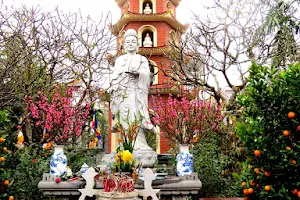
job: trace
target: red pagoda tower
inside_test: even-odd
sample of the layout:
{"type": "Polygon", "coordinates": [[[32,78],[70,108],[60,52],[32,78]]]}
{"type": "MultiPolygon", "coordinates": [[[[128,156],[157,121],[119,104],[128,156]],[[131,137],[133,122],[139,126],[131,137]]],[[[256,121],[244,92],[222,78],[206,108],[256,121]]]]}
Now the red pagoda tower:
{"type": "MultiPolygon", "coordinates": [[[[111,32],[117,37],[117,44],[118,54],[121,54],[123,49],[123,37],[127,29],[133,29],[137,31],[139,38],[139,51],[138,53],[147,57],[150,65],[151,71],[155,74],[153,83],[150,90],[150,95],[156,95],[160,94],[160,97],[167,99],[169,89],[175,84],[168,77],[164,75],[163,71],[168,71],[168,66],[171,64],[164,54],[171,50],[168,44],[170,39],[177,41],[181,38],[176,35],[180,35],[185,32],[188,26],[180,23],[176,18],[176,9],[181,0],[116,0],[117,5],[121,8],[122,15],[118,22],[110,27],[111,32]]],[[[161,134],[157,135],[157,140],[160,144],[157,144],[157,153],[166,153],[169,149],[168,140],[161,134]]],[[[109,133],[108,142],[108,148],[110,151],[114,151],[116,147],[116,139],[118,139],[109,133]]],[[[150,109],[154,107],[153,102],[149,101],[149,105],[150,109]]]]}

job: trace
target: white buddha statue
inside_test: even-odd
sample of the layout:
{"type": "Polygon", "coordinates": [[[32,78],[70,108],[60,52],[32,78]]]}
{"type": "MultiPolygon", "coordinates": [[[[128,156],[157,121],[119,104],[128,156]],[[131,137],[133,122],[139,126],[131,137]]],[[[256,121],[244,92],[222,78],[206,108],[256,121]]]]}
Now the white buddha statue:
{"type": "Polygon", "coordinates": [[[143,43],[143,47],[152,47],[153,42],[151,40],[149,33],[147,33],[145,38],[144,39],[143,43]]]}
{"type": "Polygon", "coordinates": [[[144,166],[153,166],[157,157],[156,153],[147,143],[145,135],[146,131],[152,133],[152,137],[156,137],[156,128],[151,122],[148,109],[148,97],[151,78],[151,74],[147,58],[137,53],[138,49],[138,36],[135,30],[131,29],[126,31],[124,41],[124,47],[126,54],[120,56],[115,60],[115,64],[112,70],[110,85],[107,91],[110,93],[111,107],[111,111],[114,121],[112,127],[113,130],[118,120],[126,130],[129,126],[128,122],[132,123],[138,119],[136,117],[142,116],[142,119],[140,123],[140,128],[135,141],[134,146],[133,155],[136,160],[144,166]]]}
{"type": "Polygon", "coordinates": [[[152,10],[149,5],[149,3],[147,3],[145,8],[143,12],[145,13],[143,14],[152,14],[152,10]]]}

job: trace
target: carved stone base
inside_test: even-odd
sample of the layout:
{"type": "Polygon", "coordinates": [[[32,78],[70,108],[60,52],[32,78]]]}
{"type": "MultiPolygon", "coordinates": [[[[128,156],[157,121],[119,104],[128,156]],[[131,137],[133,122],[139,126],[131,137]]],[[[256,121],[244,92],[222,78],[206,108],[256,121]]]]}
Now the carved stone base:
{"type": "Polygon", "coordinates": [[[133,152],[133,156],[137,161],[138,163],[142,163],[142,166],[145,167],[153,168],[154,165],[157,159],[157,154],[154,150],[150,149],[146,150],[134,150],[133,152]]]}
{"type": "Polygon", "coordinates": [[[132,192],[125,193],[113,192],[105,192],[102,190],[100,190],[98,194],[98,196],[97,200],[109,200],[107,199],[114,200],[134,200],[138,199],[138,190],[136,190],[132,192]]]}

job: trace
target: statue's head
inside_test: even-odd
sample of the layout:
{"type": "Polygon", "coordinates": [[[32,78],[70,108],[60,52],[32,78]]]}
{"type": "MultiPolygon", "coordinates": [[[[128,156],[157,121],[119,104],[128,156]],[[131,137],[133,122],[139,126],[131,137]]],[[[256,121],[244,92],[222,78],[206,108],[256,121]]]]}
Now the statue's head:
{"type": "Polygon", "coordinates": [[[124,45],[125,51],[130,53],[137,52],[138,50],[138,37],[137,32],[133,29],[128,29],[125,34],[124,39],[124,45]]]}

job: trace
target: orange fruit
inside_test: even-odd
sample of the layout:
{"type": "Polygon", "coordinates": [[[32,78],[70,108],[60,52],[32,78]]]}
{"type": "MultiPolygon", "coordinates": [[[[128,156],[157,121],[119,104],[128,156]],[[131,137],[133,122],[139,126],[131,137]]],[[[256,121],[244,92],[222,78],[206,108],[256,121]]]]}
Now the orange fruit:
{"type": "Polygon", "coordinates": [[[289,112],[288,114],[288,118],[293,119],[295,117],[295,113],[293,112],[289,112]]]}
{"type": "Polygon", "coordinates": [[[4,162],[5,160],[5,158],[4,157],[0,157],[0,162],[4,162]]]}
{"type": "Polygon", "coordinates": [[[300,199],[300,191],[298,191],[297,195],[300,199]]]}
{"type": "Polygon", "coordinates": [[[241,186],[242,185],[244,187],[248,184],[246,182],[242,182],[241,186]]]}
{"type": "Polygon", "coordinates": [[[9,181],[8,180],[4,180],[3,184],[6,186],[10,185],[9,184],[9,181]]]}
{"type": "Polygon", "coordinates": [[[265,176],[270,177],[271,173],[269,172],[265,172],[265,174],[264,172],[265,176]]]}
{"type": "Polygon", "coordinates": [[[285,136],[289,136],[289,132],[290,131],[286,130],[284,131],[283,132],[284,137],[285,136]]]}
{"type": "Polygon", "coordinates": [[[292,193],[296,195],[297,195],[298,191],[299,190],[295,189],[291,191],[293,192],[292,193]]]}
{"type": "Polygon", "coordinates": [[[9,196],[9,200],[14,200],[14,196],[9,196]]]}
{"type": "Polygon", "coordinates": [[[291,164],[296,164],[298,163],[294,160],[290,161],[293,163],[291,164]]]}
{"type": "Polygon", "coordinates": [[[255,168],[254,171],[256,174],[259,174],[259,168],[255,168]]]}
{"type": "Polygon", "coordinates": [[[271,189],[272,188],[268,185],[267,185],[264,187],[265,191],[270,191],[271,189]]]}
{"type": "Polygon", "coordinates": [[[7,147],[3,147],[3,152],[7,152],[7,147]]]}
{"type": "Polygon", "coordinates": [[[0,139],[0,143],[4,142],[4,138],[1,137],[0,139]]]}
{"type": "Polygon", "coordinates": [[[253,194],[254,192],[253,188],[249,188],[248,191],[249,194],[253,194]]]}
{"type": "Polygon", "coordinates": [[[300,125],[297,126],[297,131],[300,131],[300,125]]]}
{"type": "Polygon", "coordinates": [[[260,152],[259,150],[255,150],[254,153],[255,156],[258,157],[259,157],[261,153],[260,152]]]}
{"type": "Polygon", "coordinates": [[[287,150],[291,150],[291,147],[287,146],[286,149],[287,150]]]}
{"type": "Polygon", "coordinates": [[[243,192],[246,196],[247,195],[249,194],[248,189],[244,189],[243,192]]]}

